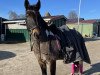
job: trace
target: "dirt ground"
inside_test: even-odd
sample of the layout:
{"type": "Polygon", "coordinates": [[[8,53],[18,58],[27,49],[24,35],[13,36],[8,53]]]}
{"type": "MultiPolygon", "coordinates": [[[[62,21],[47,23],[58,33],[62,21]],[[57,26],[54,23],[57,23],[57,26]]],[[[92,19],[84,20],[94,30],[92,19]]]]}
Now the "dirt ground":
{"type": "MultiPolygon", "coordinates": [[[[29,42],[25,43],[21,43],[7,44],[0,44],[0,75],[41,75],[41,70],[35,57],[33,52],[30,51],[30,49],[29,42]]],[[[100,40],[92,40],[90,41],[86,41],[86,45],[91,59],[91,65],[90,65],[86,63],[84,63],[84,75],[100,75],[100,40]]],[[[70,66],[71,68],[70,64],[63,64],[63,61],[59,60],[58,62],[57,60],[57,68],[56,75],[70,75],[70,66]]],[[[48,68],[48,75],[50,75],[49,72],[49,65],[48,68]]]]}

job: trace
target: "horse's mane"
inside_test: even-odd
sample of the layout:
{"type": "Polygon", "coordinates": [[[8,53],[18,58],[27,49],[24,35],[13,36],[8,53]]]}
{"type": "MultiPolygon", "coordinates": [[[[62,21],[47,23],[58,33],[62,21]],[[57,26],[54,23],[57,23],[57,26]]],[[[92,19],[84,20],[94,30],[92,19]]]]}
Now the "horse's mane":
{"type": "Polygon", "coordinates": [[[48,29],[48,24],[45,22],[40,14],[40,12],[38,16],[37,19],[38,17],[38,22],[40,27],[46,29],[48,29]]]}

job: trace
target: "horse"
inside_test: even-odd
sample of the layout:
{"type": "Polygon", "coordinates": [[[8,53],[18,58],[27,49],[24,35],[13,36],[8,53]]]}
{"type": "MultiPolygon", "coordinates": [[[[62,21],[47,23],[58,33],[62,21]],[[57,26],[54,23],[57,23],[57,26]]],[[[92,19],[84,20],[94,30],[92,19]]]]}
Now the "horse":
{"type": "Polygon", "coordinates": [[[50,71],[51,75],[56,75],[56,60],[65,60],[65,63],[70,63],[75,61],[77,59],[73,57],[77,55],[76,54],[77,50],[79,54],[82,59],[83,60],[78,60],[80,61],[84,61],[88,63],[90,63],[90,60],[88,54],[86,50],[83,50],[86,48],[82,46],[85,46],[84,42],[82,41],[84,40],[80,41],[75,41],[78,40],[77,39],[76,36],[80,36],[82,38],[78,38],[79,39],[83,39],[82,36],[78,33],[75,32],[77,31],[71,30],[70,31],[72,32],[69,32],[69,29],[66,31],[67,30],[63,28],[59,28],[58,28],[53,25],[49,26],[48,25],[43,19],[39,11],[39,10],[41,6],[41,4],[40,0],[35,4],[31,5],[30,4],[28,0],[25,0],[24,4],[26,12],[26,21],[27,29],[29,30],[31,43],[31,51],[34,51],[34,53],[37,59],[41,69],[42,73],[42,75],[47,75],[47,65],[46,65],[49,61],[50,65],[50,71]],[[66,43],[60,39],[62,38],[67,39],[66,42],[67,42],[66,46],[68,46],[69,45],[68,39],[70,38],[70,36],[74,37],[70,40],[69,41],[71,41],[72,39],[71,45],[72,43],[75,48],[72,50],[68,47],[66,47],[62,44],[66,43]],[[63,36],[63,34],[67,36],[69,37],[67,38],[63,36]],[[82,48],[83,47],[84,49],[81,49],[80,47],[80,43],[82,48]],[[72,36],[70,33],[75,33],[75,35],[73,34],[72,36]],[[85,52],[87,54],[83,55],[85,54],[81,52],[85,52]],[[76,39],[76,40],[74,40],[74,42],[73,39],[75,39],[76,39]],[[60,29],[61,29],[63,30],[61,31],[60,29]],[[87,58],[86,60],[84,59],[87,58]],[[71,51],[69,51],[70,49],[71,51]],[[55,36],[56,35],[58,36],[55,36]],[[84,43],[81,43],[82,42],[84,43]]]}

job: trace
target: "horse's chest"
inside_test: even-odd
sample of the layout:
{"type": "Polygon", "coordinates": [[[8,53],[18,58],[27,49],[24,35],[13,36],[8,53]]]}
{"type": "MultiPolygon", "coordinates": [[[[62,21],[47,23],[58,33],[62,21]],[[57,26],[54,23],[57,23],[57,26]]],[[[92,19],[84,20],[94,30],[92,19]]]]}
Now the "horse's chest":
{"type": "Polygon", "coordinates": [[[49,50],[49,46],[48,42],[44,42],[40,43],[40,50],[42,54],[48,54],[49,50]]]}

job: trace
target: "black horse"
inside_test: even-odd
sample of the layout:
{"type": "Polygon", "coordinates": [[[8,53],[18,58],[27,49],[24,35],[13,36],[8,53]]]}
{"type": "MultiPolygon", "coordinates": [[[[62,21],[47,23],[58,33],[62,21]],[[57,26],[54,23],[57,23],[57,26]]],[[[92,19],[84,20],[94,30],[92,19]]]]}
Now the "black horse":
{"type": "Polygon", "coordinates": [[[39,12],[40,6],[41,8],[40,0],[38,0],[37,4],[33,5],[30,5],[28,1],[29,0],[25,0],[26,17],[26,19],[27,27],[29,31],[31,36],[30,36],[32,48],[32,51],[34,51],[34,53],[38,61],[42,71],[42,75],[47,75],[47,67],[46,65],[49,61],[50,65],[50,71],[51,75],[55,75],[56,71],[56,60],[63,59],[64,59],[65,63],[70,63],[75,61],[76,60],[80,61],[82,60],[88,63],[90,63],[90,60],[84,43],[83,38],[79,33],[74,30],[71,30],[67,28],[67,29],[66,31],[65,27],[58,28],[53,25],[53,24],[50,26],[49,27],[45,21],[44,21],[39,12]],[[82,58],[78,60],[78,57],[82,58]],[[49,34],[52,33],[54,34],[49,34]],[[64,39],[66,40],[63,40],[64,39]]]}

